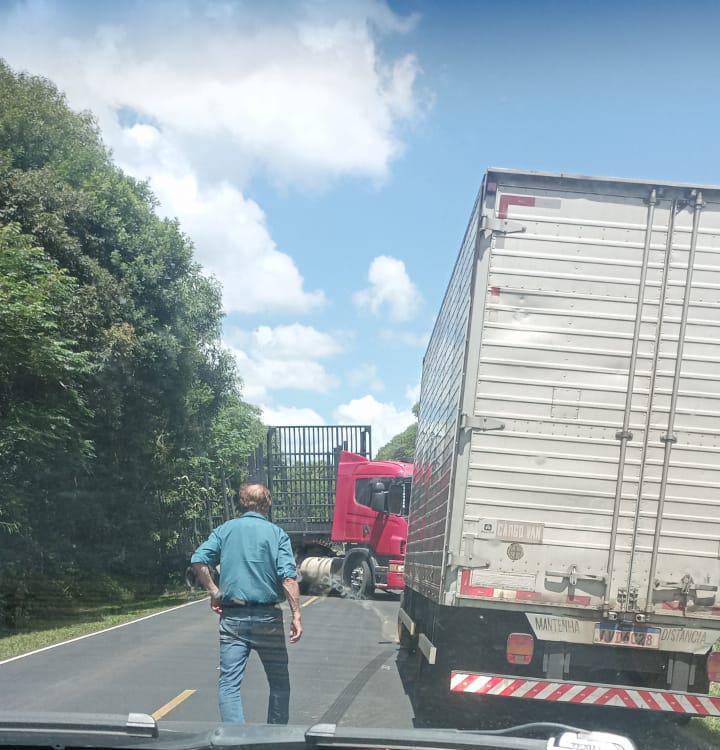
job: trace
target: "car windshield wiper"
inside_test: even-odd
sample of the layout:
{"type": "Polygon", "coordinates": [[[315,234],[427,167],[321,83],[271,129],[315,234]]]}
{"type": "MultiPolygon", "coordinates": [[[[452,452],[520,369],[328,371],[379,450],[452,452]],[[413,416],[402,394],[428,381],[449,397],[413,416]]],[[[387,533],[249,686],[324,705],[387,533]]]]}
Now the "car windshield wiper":
{"type": "Polygon", "coordinates": [[[335,724],[317,724],[308,729],[297,726],[219,724],[214,722],[185,722],[165,721],[160,727],[152,717],[145,714],[113,715],[73,714],[0,714],[0,747],[20,744],[26,747],[52,746],[56,748],[76,747],[139,750],[216,750],[234,748],[245,750],[332,750],[356,748],[366,750],[492,750],[542,750],[581,747],[585,750],[635,750],[629,739],[615,735],[591,732],[561,724],[547,723],[530,723],[497,730],[479,730],[358,728],[339,726],[335,724]]]}

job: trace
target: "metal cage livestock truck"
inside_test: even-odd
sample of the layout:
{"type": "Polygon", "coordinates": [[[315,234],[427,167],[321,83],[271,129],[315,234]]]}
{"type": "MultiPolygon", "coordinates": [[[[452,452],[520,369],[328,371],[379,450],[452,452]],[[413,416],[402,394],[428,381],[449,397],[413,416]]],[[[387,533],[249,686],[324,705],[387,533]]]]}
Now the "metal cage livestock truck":
{"type": "Polygon", "coordinates": [[[400,624],[401,644],[419,650],[419,701],[428,712],[452,702],[455,693],[669,712],[684,719],[692,715],[720,715],[720,698],[709,696],[709,681],[720,681],[720,653],[712,651],[720,629],[720,188],[491,169],[485,176],[423,363],[419,425],[400,624]]]}
{"type": "Polygon", "coordinates": [[[250,476],[266,483],[272,494],[271,520],[285,530],[290,537],[298,564],[301,584],[305,590],[311,587],[335,588],[359,598],[370,596],[375,589],[402,591],[404,583],[403,573],[413,464],[394,461],[371,461],[371,430],[369,426],[285,426],[269,428],[267,438],[251,458],[250,476]]]}

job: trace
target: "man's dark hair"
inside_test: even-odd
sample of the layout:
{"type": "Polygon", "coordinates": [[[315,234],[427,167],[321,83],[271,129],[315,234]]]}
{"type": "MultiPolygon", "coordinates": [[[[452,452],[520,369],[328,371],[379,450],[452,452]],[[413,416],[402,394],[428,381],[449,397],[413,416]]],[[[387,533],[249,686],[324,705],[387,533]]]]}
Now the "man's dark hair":
{"type": "Polygon", "coordinates": [[[265,485],[257,483],[243,483],[239,489],[239,504],[242,512],[246,512],[253,511],[267,516],[272,502],[271,493],[265,485]]]}

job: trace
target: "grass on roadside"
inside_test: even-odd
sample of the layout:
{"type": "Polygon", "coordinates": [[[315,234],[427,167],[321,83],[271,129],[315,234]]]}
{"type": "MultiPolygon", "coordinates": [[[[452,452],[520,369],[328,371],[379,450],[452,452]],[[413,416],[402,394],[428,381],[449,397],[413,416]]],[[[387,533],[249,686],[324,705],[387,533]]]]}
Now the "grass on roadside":
{"type": "MultiPolygon", "coordinates": [[[[713,744],[720,745],[720,718],[714,717],[708,717],[693,721],[691,725],[693,729],[702,737],[711,740],[713,744]]],[[[716,697],[720,697],[720,683],[711,683],[710,694],[716,697]]]]}
{"type": "Polygon", "coordinates": [[[203,593],[168,593],[145,599],[124,603],[78,606],[69,611],[58,613],[55,617],[46,619],[33,618],[31,622],[15,631],[0,630],[0,661],[63,641],[110,627],[181,604],[205,597],[203,593]]]}

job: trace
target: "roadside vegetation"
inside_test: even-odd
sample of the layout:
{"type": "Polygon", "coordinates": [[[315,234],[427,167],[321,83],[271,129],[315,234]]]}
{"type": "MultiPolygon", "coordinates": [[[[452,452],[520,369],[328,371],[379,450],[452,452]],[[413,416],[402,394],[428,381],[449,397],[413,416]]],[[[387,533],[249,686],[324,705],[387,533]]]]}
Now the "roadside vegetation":
{"type": "Polygon", "coordinates": [[[11,631],[7,629],[0,629],[0,661],[74,638],[95,632],[205,597],[202,593],[182,591],[178,593],[169,592],[153,596],[141,595],[131,601],[77,604],[55,613],[50,610],[40,613],[24,625],[19,625],[11,631]]]}
{"type": "MultiPolygon", "coordinates": [[[[417,420],[402,432],[395,436],[386,444],[380,448],[376,456],[377,460],[390,460],[403,461],[413,463],[417,436],[417,420]]],[[[413,407],[413,414],[418,418],[419,403],[413,407]]]]}
{"type": "Polygon", "coordinates": [[[89,606],[89,601],[131,605],[149,587],[160,590],[184,571],[189,551],[222,511],[225,488],[239,484],[249,452],[266,434],[258,409],[243,401],[234,362],[220,341],[222,313],[219,283],[205,275],[193,257],[193,245],[175,222],[156,215],[156,201],[148,185],[126,176],[112,161],[91,114],[70,111],[62,94],[47,80],[14,72],[0,60],[0,628],[21,630],[53,610],[89,606]]]}

